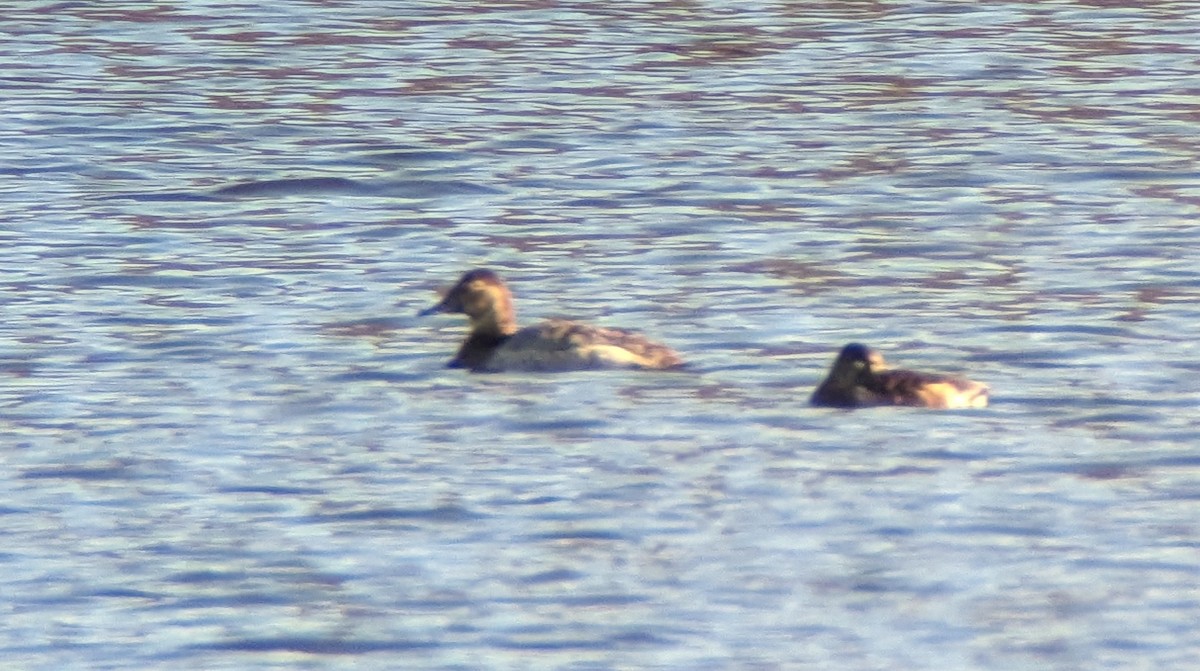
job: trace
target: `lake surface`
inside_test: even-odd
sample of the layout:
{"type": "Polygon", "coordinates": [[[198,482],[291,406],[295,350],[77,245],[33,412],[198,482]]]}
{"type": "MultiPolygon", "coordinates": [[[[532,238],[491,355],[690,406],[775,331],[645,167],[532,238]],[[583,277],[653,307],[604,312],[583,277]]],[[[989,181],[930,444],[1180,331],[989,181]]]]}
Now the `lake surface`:
{"type": "Polygon", "coordinates": [[[1200,16],[1194,2],[1041,2],[293,2],[13,2],[0,18],[0,194],[5,210],[0,235],[0,421],[5,439],[0,487],[0,657],[17,669],[986,669],[1183,669],[1200,660],[1200,227],[1200,16]],[[509,278],[525,322],[558,315],[640,330],[674,346],[692,362],[687,373],[468,374],[443,368],[466,329],[462,318],[414,316],[463,271],[481,265],[509,278]],[[899,366],[969,374],[993,387],[993,407],[972,412],[814,410],[805,401],[842,344],[869,342],[899,366]]]}

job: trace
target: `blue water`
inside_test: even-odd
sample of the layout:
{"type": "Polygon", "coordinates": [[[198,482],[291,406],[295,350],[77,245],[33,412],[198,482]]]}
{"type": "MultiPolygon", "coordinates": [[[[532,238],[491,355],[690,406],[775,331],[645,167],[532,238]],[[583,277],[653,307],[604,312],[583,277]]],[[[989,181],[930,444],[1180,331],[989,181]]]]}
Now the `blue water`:
{"type": "Polygon", "coordinates": [[[17,3],[0,17],[0,203],[0,423],[6,436],[0,483],[0,656],[19,669],[966,669],[1187,669],[1200,655],[1200,481],[1196,325],[1200,320],[1200,146],[1195,137],[1199,19],[1192,3],[742,3],[212,3],[17,3]],[[464,269],[490,266],[511,281],[523,322],[559,315],[640,330],[673,346],[693,363],[688,373],[469,374],[443,368],[466,329],[462,319],[414,316],[464,269]],[[967,374],[992,386],[993,407],[979,412],[829,411],[805,403],[839,346],[866,341],[899,366],[967,374]]]}

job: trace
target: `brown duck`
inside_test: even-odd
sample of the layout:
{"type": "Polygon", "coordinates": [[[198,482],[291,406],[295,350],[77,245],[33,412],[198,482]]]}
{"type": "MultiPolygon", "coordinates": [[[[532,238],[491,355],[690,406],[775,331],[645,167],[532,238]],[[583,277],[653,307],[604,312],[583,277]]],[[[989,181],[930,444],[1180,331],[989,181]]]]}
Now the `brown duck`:
{"type": "Polygon", "coordinates": [[[418,313],[423,316],[438,313],[466,314],[470,324],[469,334],[448,366],[479,372],[518,371],[560,371],[610,368],[657,369],[680,368],[684,362],[673,350],[635,333],[617,329],[597,327],[566,320],[553,320],[522,328],[517,327],[512,294],[500,277],[490,270],[476,269],[465,273],[437,304],[418,313]]]}
{"type": "Polygon", "coordinates": [[[834,362],[826,379],[818,386],[811,398],[812,405],[848,408],[887,405],[915,406],[933,408],[982,408],[988,404],[988,388],[983,384],[959,377],[902,370],[888,370],[881,355],[861,344],[851,343],[843,348],[834,362]]]}

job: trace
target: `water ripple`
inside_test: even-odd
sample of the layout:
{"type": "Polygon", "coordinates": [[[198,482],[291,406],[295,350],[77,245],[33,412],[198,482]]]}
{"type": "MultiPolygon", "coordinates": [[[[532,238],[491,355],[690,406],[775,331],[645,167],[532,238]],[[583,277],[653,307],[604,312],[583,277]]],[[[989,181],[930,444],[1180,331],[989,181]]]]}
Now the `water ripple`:
{"type": "Polygon", "coordinates": [[[5,532],[3,657],[14,667],[269,668],[376,666],[538,668],[877,668],[881,659],[901,668],[1187,668],[1198,657],[1196,391],[1194,331],[1199,290],[1195,4],[1066,1],[1051,3],[288,3],[16,3],[0,17],[6,112],[0,124],[4,320],[0,320],[0,421],[8,438],[0,510],[5,532]],[[558,315],[642,330],[686,353],[687,374],[471,375],[443,366],[465,331],[463,321],[415,319],[441,285],[471,266],[492,266],[511,280],[524,323],[558,315]],[[992,385],[995,402],[986,412],[830,411],[806,405],[837,348],[853,340],[877,346],[895,365],[969,375],[992,385]]]}

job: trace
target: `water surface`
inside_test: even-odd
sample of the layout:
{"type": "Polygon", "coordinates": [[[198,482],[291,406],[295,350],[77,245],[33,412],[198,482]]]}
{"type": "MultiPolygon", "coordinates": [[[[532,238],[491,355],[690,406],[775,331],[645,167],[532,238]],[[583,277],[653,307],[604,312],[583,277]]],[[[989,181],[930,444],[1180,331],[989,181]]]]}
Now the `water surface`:
{"type": "Polygon", "coordinates": [[[1200,277],[1197,13],[1191,3],[1032,2],[623,3],[242,3],[18,3],[0,18],[4,116],[0,121],[2,311],[0,332],[0,422],[7,437],[0,496],[6,660],[19,668],[1074,669],[1184,668],[1200,654],[1197,324],[1200,277]],[[465,268],[487,265],[511,280],[524,321],[562,315],[641,330],[673,345],[693,363],[687,374],[470,375],[443,368],[465,326],[454,318],[415,318],[465,268]],[[994,407],[982,412],[828,411],[805,402],[841,344],[870,342],[898,365],[968,374],[993,386],[994,407]]]}

